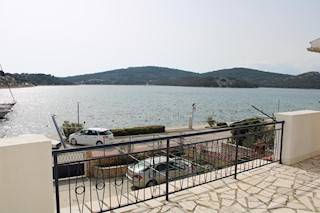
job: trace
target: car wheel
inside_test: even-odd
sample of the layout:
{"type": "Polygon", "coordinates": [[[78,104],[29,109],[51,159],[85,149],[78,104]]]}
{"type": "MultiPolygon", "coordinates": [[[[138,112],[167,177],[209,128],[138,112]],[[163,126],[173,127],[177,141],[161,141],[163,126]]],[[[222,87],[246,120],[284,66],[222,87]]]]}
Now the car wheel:
{"type": "Polygon", "coordinates": [[[96,145],[102,145],[104,144],[100,141],[98,141],[97,140],[96,145]]]}
{"type": "Polygon", "coordinates": [[[157,185],[157,181],[153,180],[152,180],[148,182],[146,186],[148,187],[157,185]]]}
{"type": "Polygon", "coordinates": [[[73,138],[71,140],[71,144],[73,145],[77,145],[77,140],[73,138]]]}

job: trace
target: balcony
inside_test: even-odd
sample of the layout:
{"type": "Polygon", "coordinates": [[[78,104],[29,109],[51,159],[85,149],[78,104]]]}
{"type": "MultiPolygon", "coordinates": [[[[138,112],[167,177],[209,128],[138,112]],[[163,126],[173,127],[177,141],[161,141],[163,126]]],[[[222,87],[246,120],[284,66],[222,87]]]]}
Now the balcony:
{"type": "Polygon", "coordinates": [[[92,147],[83,147],[52,152],[53,158],[47,153],[51,153],[51,144],[42,137],[21,137],[3,140],[0,149],[0,159],[4,166],[0,167],[1,176],[0,185],[2,189],[0,208],[1,212],[140,212],[302,212],[314,212],[320,210],[320,166],[320,128],[320,112],[314,111],[296,111],[298,112],[280,113],[276,115],[278,122],[215,130],[208,130],[190,134],[178,135],[92,147]],[[143,181],[139,190],[131,188],[132,184],[125,175],[128,165],[153,156],[162,156],[167,159],[175,158],[187,161],[190,169],[188,174],[178,171],[171,173],[169,161],[165,161],[165,170],[154,169],[151,176],[159,180],[164,176],[164,181],[150,185],[143,181]],[[256,130],[246,132],[240,131],[249,128],[256,130]],[[18,200],[20,205],[14,205],[18,200]],[[54,181],[51,180],[54,173],[54,181]]]}

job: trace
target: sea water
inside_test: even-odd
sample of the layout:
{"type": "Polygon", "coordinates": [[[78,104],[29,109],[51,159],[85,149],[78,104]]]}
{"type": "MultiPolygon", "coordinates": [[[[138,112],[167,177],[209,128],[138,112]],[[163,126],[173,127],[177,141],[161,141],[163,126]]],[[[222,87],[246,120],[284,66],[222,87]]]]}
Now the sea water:
{"type": "MultiPolygon", "coordinates": [[[[87,127],[104,127],[109,129],[152,125],[163,125],[167,127],[180,126],[188,127],[188,120],[192,113],[192,103],[195,107],[193,125],[205,124],[208,116],[219,122],[229,122],[264,115],[253,108],[252,105],[270,115],[279,111],[282,112],[307,109],[312,110],[320,110],[320,90],[306,89],[253,88],[213,88],[191,87],[161,86],[85,85],[77,86],[41,86],[22,88],[11,89],[17,103],[6,117],[6,119],[0,120],[0,137],[5,137],[31,133],[50,135],[57,134],[52,119],[52,115],[54,115],[60,127],[65,120],[82,123],[87,127]]],[[[12,101],[8,89],[0,89],[0,103],[12,101]]]]}

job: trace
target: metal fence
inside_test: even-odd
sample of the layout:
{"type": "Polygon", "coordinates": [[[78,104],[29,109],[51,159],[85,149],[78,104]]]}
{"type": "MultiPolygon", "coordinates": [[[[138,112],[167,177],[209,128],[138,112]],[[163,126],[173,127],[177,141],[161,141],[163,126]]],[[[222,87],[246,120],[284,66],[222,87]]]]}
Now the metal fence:
{"type": "Polygon", "coordinates": [[[283,122],[272,122],[268,123],[212,130],[205,132],[155,138],[143,140],[88,147],[83,147],[64,150],[53,151],[54,171],[54,183],[56,199],[56,212],[104,212],[163,196],[168,200],[170,194],[197,186],[223,178],[231,176],[237,177],[237,174],[252,169],[281,160],[282,139],[283,131],[283,122]],[[67,174],[72,172],[74,177],[60,178],[59,171],[60,167],[67,168],[67,174]],[[81,158],[73,158],[69,156],[78,156],[77,153],[81,153],[81,158]]]}

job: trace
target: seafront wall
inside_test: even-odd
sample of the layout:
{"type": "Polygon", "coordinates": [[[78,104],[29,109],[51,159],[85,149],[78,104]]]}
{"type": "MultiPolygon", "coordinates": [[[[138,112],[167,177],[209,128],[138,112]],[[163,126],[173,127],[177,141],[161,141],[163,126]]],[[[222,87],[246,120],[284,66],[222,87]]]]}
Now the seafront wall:
{"type": "Polygon", "coordinates": [[[280,113],[276,113],[275,116],[278,121],[285,121],[284,125],[283,136],[282,161],[283,164],[290,165],[297,163],[316,156],[320,154],[320,111],[305,110],[297,111],[280,113]]]}

